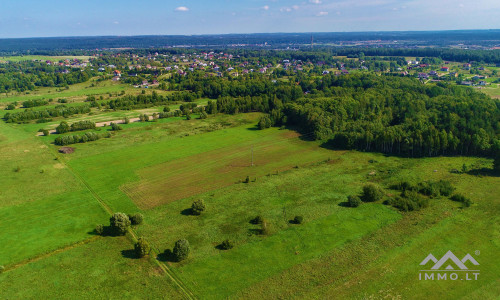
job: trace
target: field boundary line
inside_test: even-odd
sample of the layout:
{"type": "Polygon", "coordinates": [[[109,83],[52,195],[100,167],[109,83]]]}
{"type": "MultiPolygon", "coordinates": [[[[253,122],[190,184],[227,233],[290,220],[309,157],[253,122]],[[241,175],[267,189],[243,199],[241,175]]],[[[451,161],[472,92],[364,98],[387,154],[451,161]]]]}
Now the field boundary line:
{"type": "Polygon", "coordinates": [[[68,245],[57,249],[52,251],[47,252],[37,256],[23,260],[12,265],[6,267],[4,272],[6,272],[14,270],[18,268],[40,260],[65,251],[81,246],[88,244],[97,240],[102,237],[98,236],[94,236],[68,245]]]}

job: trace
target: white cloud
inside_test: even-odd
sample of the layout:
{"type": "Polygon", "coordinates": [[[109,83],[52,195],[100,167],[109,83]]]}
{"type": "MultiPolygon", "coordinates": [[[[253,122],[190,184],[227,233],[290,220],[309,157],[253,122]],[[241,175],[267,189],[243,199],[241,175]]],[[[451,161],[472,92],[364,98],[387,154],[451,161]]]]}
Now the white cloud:
{"type": "Polygon", "coordinates": [[[291,12],[292,10],[292,8],[288,7],[283,7],[285,8],[281,8],[280,11],[283,12],[291,12]]]}
{"type": "Polygon", "coordinates": [[[175,8],[175,11],[184,12],[190,11],[188,10],[190,9],[184,6],[182,6],[175,8]]]}
{"type": "Polygon", "coordinates": [[[291,7],[295,10],[298,10],[300,7],[298,5],[294,5],[291,7]]]}
{"type": "Polygon", "coordinates": [[[322,11],[317,14],[315,15],[318,16],[324,16],[328,15],[328,12],[324,11],[322,11]]]}
{"type": "Polygon", "coordinates": [[[270,7],[267,5],[266,5],[262,7],[262,9],[267,11],[267,9],[268,11],[270,7]]]}
{"type": "Polygon", "coordinates": [[[323,2],[320,0],[309,0],[309,3],[317,4],[321,4],[323,2]]]}
{"type": "Polygon", "coordinates": [[[118,21],[114,21],[113,24],[119,24],[119,22],[118,21]]]}

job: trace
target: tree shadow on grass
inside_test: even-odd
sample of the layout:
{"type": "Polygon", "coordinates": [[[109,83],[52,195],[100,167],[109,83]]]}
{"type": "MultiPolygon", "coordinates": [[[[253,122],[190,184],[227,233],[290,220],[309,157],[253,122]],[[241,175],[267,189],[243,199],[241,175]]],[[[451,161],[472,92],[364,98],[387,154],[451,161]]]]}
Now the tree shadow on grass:
{"type": "Polygon", "coordinates": [[[496,172],[495,170],[488,168],[483,168],[479,169],[474,169],[467,172],[467,174],[477,176],[481,176],[496,177],[500,177],[500,172],[496,172]]]}
{"type": "Polygon", "coordinates": [[[164,252],[157,255],[157,259],[160,261],[165,262],[176,262],[175,255],[174,257],[173,253],[171,249],[166,249],[164,252]]]}
{"type": "Polygon", "coordinates": [[[128,249],[126,250],[122,250],[121,253],[124,258],[135,259],[139,259],[139,258],[136,253],[134,249],[128,249]]]}
{"type": "Polygon", "coordinates": [[[339,206],[344,207],[351,207],[347,201],[343,201],[345,202],[341,202],[337,205],[339,206]]]}
{"type": "Polygon", "coordinates": [[[192,208],[188,208],[181,211],[182,216],[183,215],[189,216],[193,215],[193,211],[192,208]]]}

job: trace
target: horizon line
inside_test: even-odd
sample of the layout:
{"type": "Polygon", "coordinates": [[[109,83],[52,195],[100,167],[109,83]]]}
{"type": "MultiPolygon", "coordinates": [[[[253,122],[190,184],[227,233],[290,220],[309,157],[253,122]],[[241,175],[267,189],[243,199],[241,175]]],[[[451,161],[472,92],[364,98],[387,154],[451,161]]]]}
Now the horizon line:
{"type": "Polygon", "coordinates": [[[122,35],[118,34],[114,35],[79,35],[57,36],[38,36],[16,37],[0,37],[0,40],[15,39],[38,39],[61,38],[88,38],[111,37],[178,37],[201,36],[210,36],[233,35],[245,35],[274,34],[329,34],[327,33],[336,34],[363,33],[400,33],[445,32],[472,31],[500,31],[500,28],[492,28],[488,29],[453,29],[431,30],[377,30],[355,31],[315,31],[293,32],[257,32],[235,33],[213,33],[191,34],[148,34],[126,35],[122,35]]]}

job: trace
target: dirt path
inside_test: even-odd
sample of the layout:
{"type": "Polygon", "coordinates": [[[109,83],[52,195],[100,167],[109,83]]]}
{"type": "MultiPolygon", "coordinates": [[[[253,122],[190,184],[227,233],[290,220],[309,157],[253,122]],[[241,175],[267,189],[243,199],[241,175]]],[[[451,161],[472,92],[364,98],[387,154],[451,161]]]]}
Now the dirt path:
{"type": "MultiPolygon", "coordinates": [[[[103,122],[99,122],[95,123],[96,125],[96,127],[103,127],[110,126],[111,123],[120,124],[124,124],[124,119],[118,119],[120,120],[107,121],[103,122]]],[[[130,118],[129,121],[131,123],[140,121],[140,118],[130,118]]],[[[50,130],[49,129],[49,134],[56,134],[56,130],[54,129],[50,130]]],[[[37,132],[36,136],[41,136],[44,134],[41,132],[37,132]]],[[[152,120],[153,118],[152,116],[148,116],[149,120],[152,120]]]]}

